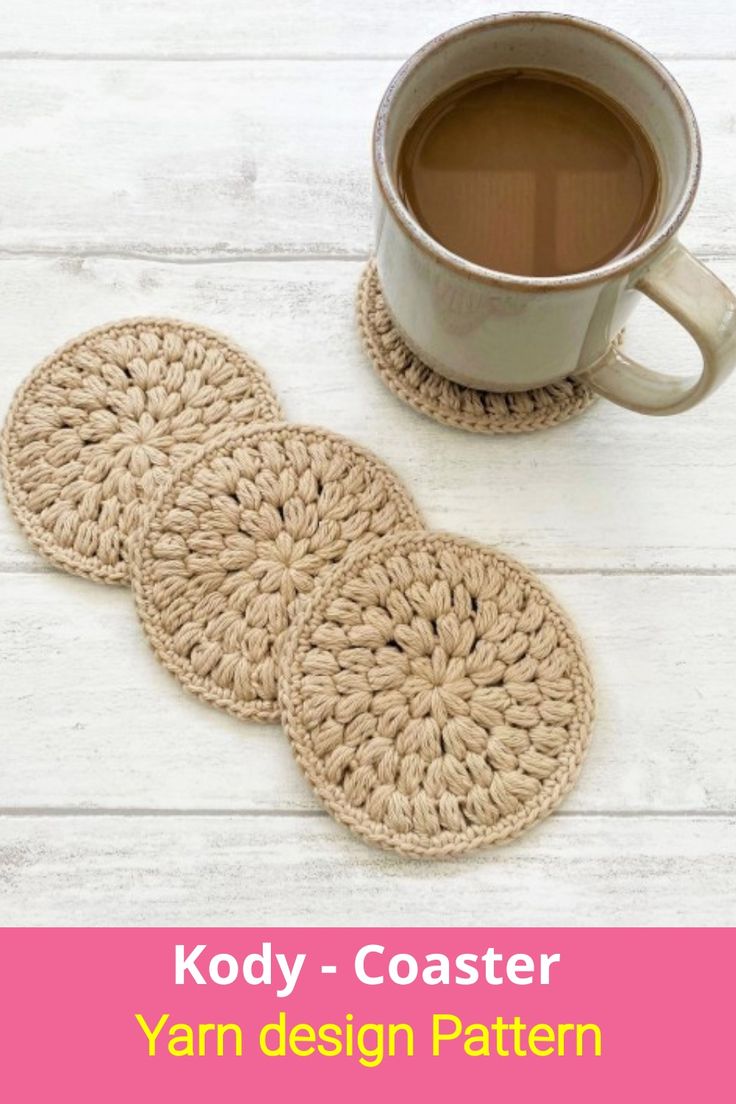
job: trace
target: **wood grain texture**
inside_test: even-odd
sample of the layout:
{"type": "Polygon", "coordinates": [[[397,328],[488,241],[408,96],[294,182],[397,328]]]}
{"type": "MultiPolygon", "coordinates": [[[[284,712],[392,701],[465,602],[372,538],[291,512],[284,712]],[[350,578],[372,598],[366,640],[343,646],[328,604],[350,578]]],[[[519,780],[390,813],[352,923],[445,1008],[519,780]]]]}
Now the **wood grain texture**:
{"type": "MultiPolygon", "coordinates": [[[[246,255],[365,255],[371,246],[370,133],[377,103],[397,66],[393,60],[314,62],[306,61],[160,62],[28,60],[3,65],[0,71],[0,190],[5,208],[14,214],[0,226],[0,251],[114,251],[172,258],[235,257],[246,255]]],[[[736,160],[733,156],[732,90],[736,81],[736,61],[683,60],[670,66],[690,97],[703,132],[705,170],[698,198],[687,224],[686,244],[701,251],[736,254],[736,220],[732,198],[736,191],[736,160]]]]}
{"type": "MultiPolygon", "coordinates": [[[[95,0],[68,0],[67,4],[37,3],[7,5],[3,15],[3,53],[41,54],[176,57],[288,56],[405,55],[452,24],[509,9],[506,0],[405,0],[373,0],[369,3],[347,3],[343,0],[278,0],[268,4],[247,0],[211,0],[206,5],[175,0],[119,0],[112,6],[95,0]]],[[[704,0],[696,6],[688,0],[669,0],[665,15],[660,5],[633,0],[565,0],[564,11],[610,24],[658,53],[721,55],[733,46],[733,9],[729,0],[704,0]]],[[[534,10],[556,10],[561,6],[553,0],[535,0],[534,10]]]]}
{"type": "MultiPolygon", "coordinates": [[[[319,807],[294,761],[280,728],[240,722],[195,701],[156,661],[139,628],[129,592],[98,587],[60,574],[0,576],[0,608],[6,611],[0,643],[6,721],[1,739],[0,808],[259,811],[312,811],[319,807]]],[[[576,812],[657,811],[736,813],[736,757],[733,753],[736,697],[727,690],[736,662],[736,578],[572,575],[544,579],[572,615],[587,646],[596,677],[599,705],[591,749],[579,782],[564,807],[576,812]]]]}
{"type": "MultiPolygon", "coordinates": [[[[443,427],[413,412],[390,393],[371,370],[360,346],[354,320],[354,300],[361,262],[242,262],[237,264],[169,265],[131,258],[0,258],[0,296],[5,308],[0,334],[0,410],[5,411],[13,391],[35,363],[73,335],[107,320],[144,313],[172,314],[219,328],[257,357],[268,372],[289,419],[325,425],[376,451],[404,479],[430,524],[500,545],[535,568],[561,570],[736,570],[736,439],[733,410],[736,381],[727,384],[716,398],[688,414],[662,420],[636,416],[603,402],[572,423],[530,437],[489,439],[443,427]]],[[[645,301],[629,326],[627,348],[647,362],[668,371],[695,364],[697,353],[679,326],[645,301]]],[[[0,506],[0,566],[37,570],[44,565],[9,518],[4,502],[0,506]]],[[[715,272],[736,286],[736,260],[715,260],[715,272]]]]}
{"type": "Polygon", "coordinates": [[[483,925],[724,925],[735,920],[732,874],[736,861],[734,820],[693,817],[684,833],[675,818],[553,818],[512,846],[450,863],[421,863],[371,849],[326,817],[112,817],[0,817],[0,922],[5,924],[230,925],[483,925]]]}

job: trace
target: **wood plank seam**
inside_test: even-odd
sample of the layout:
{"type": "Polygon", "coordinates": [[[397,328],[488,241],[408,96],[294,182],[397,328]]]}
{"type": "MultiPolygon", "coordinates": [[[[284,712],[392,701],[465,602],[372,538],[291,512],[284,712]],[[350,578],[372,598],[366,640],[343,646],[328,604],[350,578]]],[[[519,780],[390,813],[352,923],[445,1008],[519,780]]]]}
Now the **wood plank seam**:
{"type": "MultiPolygon", "coordinates": [[[[262,819],[266,818],[289,819],[329,819],[327,811],[319,808],[298,810],[284,809],[258,809],[248,810],[205,808],[200,809],[143,807],[139,808],[112,807],[108,808],[94,808],[74,806],[44,807],[12,807],[0,808],[0,818],[59,818],[76,817],[97,818],[120,817],[150,818],[169,817],[262,819]]],[[[732,820],[734,815],[729,809],[661,809],[567,810],[563,808],[553,813],[551,817],[573,820],[587,819],[610,820],[650,820],[667,819],[690,820],[697,818],[713,820],[732,820]]]]}

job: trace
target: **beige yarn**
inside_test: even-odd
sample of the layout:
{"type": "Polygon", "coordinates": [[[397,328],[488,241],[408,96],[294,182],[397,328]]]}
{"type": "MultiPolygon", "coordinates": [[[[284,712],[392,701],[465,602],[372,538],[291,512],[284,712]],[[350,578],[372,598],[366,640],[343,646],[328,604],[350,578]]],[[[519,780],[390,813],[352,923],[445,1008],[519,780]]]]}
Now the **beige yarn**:
{"type": "Polygon", "coordinates": [[[232,432],[227,440],[203,451],[180,470],[150,508],[133,544],[132,577],[138,612],[156,654],[185,687],[203,699],[239,717],[268,721],[278,719],[276,654],[279,641],[317,580],[328,575],[349,550],[359,550],[387,533],[420,527],[419,514],[397,478],[373,455],[327,430],[284,425],[255,427],[248,432],[232,432]]]}
{"type": "Polygon", "coordinates": [[[33,545],[58,567],[102,582],[117,583],[128,579],[126,542],[138,524],[143,504],[155,493],[173,465],[186,459],[196,448],[218,436],[226,426],[280,418],[279,406],[261,369],[250,357],[222,336],[210,330],[171,319],[141,318],[101,326],[72,340],[40,364],[15,395],[0,442],[2,475],[10,508],[33,545]]]}
{"type": "Polygon", "coordinates": [[[447,380],[422,362],[412,351],[397,331],[385,305],[374,260],[364,270],[358,290],[358,323],[364,346],[377,372],[392,392],[413,408],[439,422],[458,428],[485,434],[510,434],[530,432],[555,426],[586,410],[596,399],[594,392],[583,383],[572,378],[544,387],[521,392],[505,393],[478,390],[447,380]]]}
{"type": "Polygon", "coordinates": [[[447,856],[513,838],[548,814],[574,784],[588,740],[595,706],[591,679],[581,646],[570,621],[531,572],[498,552],[446,534],[393,535],[352,556],[326,578],[298,618],[285,643],[281,661],[282,718],[297,757],[313,787],[336,818],[372,842],[417,857],[447,856]]]}

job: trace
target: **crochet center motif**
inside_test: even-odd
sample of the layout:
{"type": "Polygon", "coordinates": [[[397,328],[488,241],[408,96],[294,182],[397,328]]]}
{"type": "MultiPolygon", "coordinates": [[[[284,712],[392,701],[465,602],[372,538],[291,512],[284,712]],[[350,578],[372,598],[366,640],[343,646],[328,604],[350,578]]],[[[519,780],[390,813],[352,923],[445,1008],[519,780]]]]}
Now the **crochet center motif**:
{"type": "Polygon", "coordinates": [[[144,617],[155,646],[193,689],[213,694],[219,704],[243,715],[253,715],[251,707],[264,710],[263,717],[278,716],[276,644],[293,619],[296,603],[311,592],[316,580],[361,542],[419,522],[410,501],[393,477],[377,462],[347,442],[322,432],[279,427],[256,430],[207,456],[182,474],[157,511],[145,536],[139,589],[144,617]]]}
{"type": "Polygon", "coordinates": [[[591,709],[587,673],[581,675],[581,656],[543,591],[525,580],[506,561],[450,545],[394,551],[383,562],[379,553],[344,578],[338,590],[326,596],[300,636],[292,674],[290,731],[309,774],[314,771],[329,802],[339,806],[345,820],[382,842],[401,845],[401,837],[412,837],[411,848],[487,830],[504,834],[504,824],[553,799],[545,794],[581,755],[581,711],[585,720],[591,709]]]}
{"type": "Polygon", "coordinates": [[[113,580],[125,577],[126,540],[139,524],[142,507],[165,480],[171,466],[185,460],[195,448],[217,436],[229,422],[272,416],[278,409],[255,364],[209,335],[182,327],[152,324],[111,327],[80,340],[49,361],[32,381],[9,425],[8,463],[12,470],[9,486],[43,550],[74,570],[98,572],[113,580]]]}

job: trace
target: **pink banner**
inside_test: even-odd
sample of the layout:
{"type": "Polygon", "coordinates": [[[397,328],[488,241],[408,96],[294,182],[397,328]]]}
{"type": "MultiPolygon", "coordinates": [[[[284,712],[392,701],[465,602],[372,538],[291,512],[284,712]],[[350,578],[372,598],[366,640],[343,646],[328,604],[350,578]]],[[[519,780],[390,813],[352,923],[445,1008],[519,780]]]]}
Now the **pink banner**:
{"type": "Polygon", "coordinates": [[[0,929],[2,984],[0,995],[0,1086],[4,1100],[22,1103],[62,1099],[80,1104],[175,1100],[179,1102],[314,1099],[366,1102],[405,1100],[447,1101],[460,1092],[466,1100],[487,1100],[513,1090],[514,1099],[576,1102],[723,1100],[732,1093],[732,1017],[727,1004],[735,985],[733,930],[651,929],[365,929],[0,929]]]}

